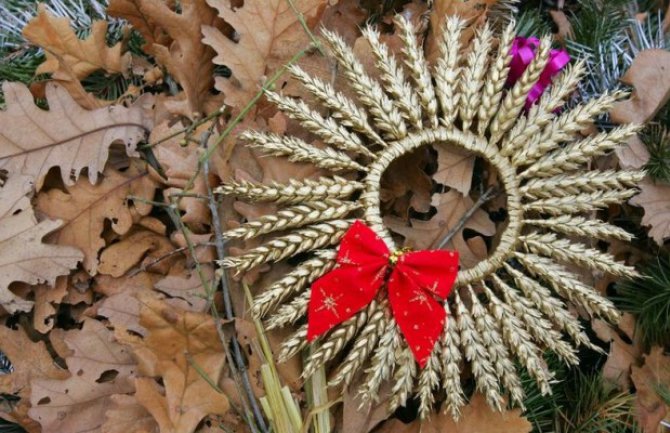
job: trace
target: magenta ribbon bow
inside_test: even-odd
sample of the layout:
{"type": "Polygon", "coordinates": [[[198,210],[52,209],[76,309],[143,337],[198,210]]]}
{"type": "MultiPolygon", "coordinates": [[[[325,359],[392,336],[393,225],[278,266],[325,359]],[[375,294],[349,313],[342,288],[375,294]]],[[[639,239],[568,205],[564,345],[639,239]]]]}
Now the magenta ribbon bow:
{"type": "MultiPolygon", "coordinates": [[[[536,37],[516,37],[511,48],[512,55],[512,59],[510,63],[510,69],[506,85],[511,86],[519,80],[523,73],[534,58],[536,51],[540,44],[540,40],[536,37]]],[[[538,81],[528,94],[525,106],[527,110],[538,100],[544,91],[551,83],[552,78],[569,63],[570,57],[567,51],[562,49],[558,50],[555,49],[550,51],[550,58],[538,81]]]]}

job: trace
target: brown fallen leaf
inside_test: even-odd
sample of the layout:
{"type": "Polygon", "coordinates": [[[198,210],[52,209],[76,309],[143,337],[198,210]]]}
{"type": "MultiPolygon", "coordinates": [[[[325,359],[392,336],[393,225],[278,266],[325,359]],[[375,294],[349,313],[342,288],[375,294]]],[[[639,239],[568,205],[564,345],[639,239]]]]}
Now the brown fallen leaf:
{"type": "Polygon", "coordinates": [[[90,275],[96,275],[98,264],[98,252],[106,245],[101,236],[106,221],[111,222],[111,228],[121,236],[131,229],[135,216],[147,215],[152,209],[151,205],[139,200],[130,201],[126,198],[130,195],[148,200],[152,199],[157,185],[147,172],[144,163],[137,160],[131,160],[130,168],[122,172],[107,167],[100,183],[93,186],[87,179],[82,179],[74,185],[66,188],[66,192],[56,189],[40,193],[37,198],[36,208],[49,216],[62,219],[64,224],[53,238],[57,244],[75,246],[84,252],[84,267],[90,275]]]}
{"type": "Polygon", "coordinates": [[[188,312],[176,309],[162,301],[141,296],[140,325],[147,329],[147,334],[143,339],[117,330],[117,336],[132,349],[139,364],[139,372],[147,377],[138,378],[135,383],[137,400],[154,417],[160,428],[161,433],[191,433],[205,416],[209,414],[223,415],[228,411],[229,405],[227,397],[213,388],[203,376],[207,377],[212,383],[218,383],[222,376],[225,360],[225,356],[212,317],[208,314],[188,312]],[[162,387],[154,381],[154,377],[162,379],[162,387]]]}
{"type": "MultiPolygon", "coordinates": [[[[246,0],[242,7],[235,7],[231,0],[208,0],[209,5],[217,9],[221,17],[234,28],[240,40],[234,41],[225,36],[221,31],[207,25],[202,27],[203,42],[213,48],[217,54],[213,61],[217,64],[227,66],[233,72],[230,79],[216,77],[216,88],[224,93],[226,104],[235,107],[243,107],[259,89],[264,78],[286,62],[292,56],[309,45],[309,39],[290,4],[284,0],[246,0]]],[[[320,0],[294,0],[293,4],[298,12],[303,15],[309,28],[313,28],[317,25],[327,3],[320,0]]]]}
{"type": "Polygon", "coordinates": [[[664,354],[663,348],[659,347],[654,347],[649,354],[645,356],[645,361],[643,367],[633,367],[632,377],[636,390],[636,401],[637,415],[640,425],[645,433],[660,433],[666,430],[660,423],[665,419],[667,422],[670,409],[667,403],[659,396],[659,391],[664,390],[667,392],[670,388],[670,356],[664,354]]]}
{"type": "Polygon", "coordinates": [[[12,175],[0,190],[0,304],[7,312],[30,311],[33,303],[18,297],[8,289],[11,283],[18,282],[33,284],[46,283],[53,287],[58,276],[67,274],[85,257],[80,250],[70,247],[42,243],[43,238],[63,225],[63,221],[46,219],[38,223],[25,191],[31,186],[30,178],[18,175],[12,175]]]}
{"type": "Polygon", "coordinates": [[[441,184],[455,189],[460,193],[465,196],[470,193],[475,160],[475,156],[471,153],[452,146],[439,145],[435,147],[437,154],[438,168],[433,177],[435,181],[441,184]]]}
{"type": "Polygon", "coordinates": [[[46,59],[36,70],[35,74],[52,73],[52,79],[63,85],[77,101],[81,105],[89,109],[99,108],[105,105],[104,101],[98,100],[93,96],[85,91],[80,81],[96,71],[103,70],[110,74],[127,74],[130,66],[131,56],[129,52],[122,53],[122,43],[118,42],[112,47],[107,46],[107,31],[108,23],[104,21],[93,21],[90,33],[85,39],[79,39],[71,27],[68,18],[55,16],[48,12],[44,4],[39,4],[38,13],[23,29],[23,34],[26,39],[44,50],[46,59]]]}
{"type": "MultiPolygon", "coordinates": [[[[120,277],[143,260],[147,263],[154,263],[156,259],[164,256],[170,253],[174,247],[167,237],[148,230],[140,230],[126,236],[120,241],[109,246],[101,252],[99,261],[98,272],[116,277],[120,277]]],[[[151,266],[150,270],[159,273],[166,274],[177,256],[171,256],[151,266]]]]}
{"type": "Polygon", "coordinates": [[[57,278],[53,287],[46,284],[42,284],[32,287],[35,299],[35,307],[33,311],[33,325],[36,331],[45,334],[51,330],[54,326],[56,310],[55,305],[60,304],[68,291],[68,276],[62,276],[57,278]]]}
{"type": "Polygon", "coordinates": [[[658,183],[654,183],[650,180],[645,180],[639,184],[640,193],[628,201],[633,205],[643,207],[644,211],[644,215],[642,219],[642,225],[650,226],[649,236],[653,238],[656,243],[662,246],[664,244],[664,240],[670,237],[670,185],[658,183]]]}
{"type": "MultiPolygon", "coordinates": [[[[206,291],[197,272],[193,271],[189,277],[170,275],[157,282],[154,287],[157,290],[167,295],[171,298],[168,302],[175,301],[178,306],[183,310],[197,312],[205,312],[209,308],[206,291]]],[[[201,267],[204,276],[211,285],[215,284],[214,271],[213,267],[204,263],[201,267]]]]}
{"type": "Polygon", "coordinates": [[[634,135],[628,140],[627,144],[616,148],[615,152],[619,160],[621,168],[626,169],[640,169],[644,167],[649,160],[650,156],[649,151],[638,135],[634,135]]]}
{"type": "Polygon", "coordinates": [[[120,394],[110,396],[110,405],[105,414],[105,420],[101,428],[101,433],[152,433],[156,432],[158,426],[149,412],[141,405],[137,401],[135,395],[124,395],[120,394]]]}
{"type": "Polygon", "coordinates": [[[430,208],[433,184],[431,178],[424,170],[429,157],[427,149],[419,149],[393,161],[389,167],[384,173],[381,182],[381,204],[386,209],[393,209],[394,213],[403,217],[408,218],[410,207],[419,212],[428,212],[430,208]]]}
{"type": "Polygon", "coordinates": [[[621,79],[623,83],[634,87],[634,91],[629,99],[617,102],[611,111],[611,119],[617,123],[628,123],[643,124],[653,118],[656,114],[670,99],[670,52],[660,49],[649,49],[640,52],[635,58],[631,66],[621,79]]]}
{"type": "MultiPolygon", "coordinates": [[[[467,211],[475,204],[469,197],[465,197],[453,189],[446,193],[434,195],[433,205],[437,208],[437,213],[428,221],[412,219],[410,227],[397,217],[387,217],[383,220],[389,229],[405,237],[406,246],[416,249],[431,249],[436,247],[450,230],[454,227],[467,211]]],[[[474,241],[477,237],[469,239],[467,243],[463,236],[463,230],[467,228],[487,236],[493,236],[496,231],[495,225],[484,210],[478,209],[466,223],[460,231],[456,233],[445,248],[459,251],[461,264],[466,268],[472,267],[486,257],[487,253],[482,239],[474,241]]]]}
{"type": "Polygon", "coordinates": [[[552,19],[558,28],[557,37],[560,42],[564,43],[566,39],[570,38],[572,35],[572,26],[568,18],[565,13],[561,10],[550,10],[549,12],[552,19]]]}
{"type": "Polygon", "coordinates": [[[104,415],[111,403],[110,397],[115,394],[124,394],[134,391],[131,377],[135,374],[136,365],[127,349],[114,340],[112,332],[99,322],[89,318],[81,330],[74,330],[66,333],[64,340],[71,352],[66,360],[71,376],[63,380],[47,379],[35,379],[31,381],[31,396],[30,400],[32,407],[29,411],[29,416],[41,424],[43,433],[72,432],[78,431],[99,432],[104,421],[104,415]]]}
{"type": "Polygon", "coordinates": [[[91,183],[97,182],[98,174],[104,170],[110,145],[120,143],[124,145],[129,156],[138,156],[136,145],[145,135],[145,131],[152,125],[147,116],[146,105],[152,103],[153,96],[143,96],[129,108],[119,105],[93,110],[87,110],[79,106],[62,86],[47,84],[46,95],[50,109],[46,111],[34,105],[32,95],[24,84],[5,82],[2,86],[8,108],[0,113],[0,122],[3,132],[0,138],[0,168],[13,173],[32,176],[36,189],[40,190],[47,172],[54,167],[59,167],[63,181],[67,185],[74,185],[84,167],[88,169],[87,173],[91,183]]]}
{"type": "Polygon", "coordinates": [[[630,344],[623,340],[615,328],[606,322],[601,320],[594,320],[592,327],[599,339],[610,344],[610,349],[608,358],[603,367],[602,372],[603,378],[607,381],[615,384],[623,391],[631,389],[631,369],[638,361],[642,355],[642,347],[639,340],[634,338],[635,319],[631,314],[625,313],[617,327],[621,333],[629,338],[634,344],[630,344]]]}
{"type": "Polygon", "coordinates": [[[183,90],[183,98],[174,99],[166,103],[172,112],[192,119],[204,113],[212,112],[219,107],[218,97],[210,92],[213,82],[213,50],[201,42],[201,26],[213,26],[218,28],[224,24],[217,16],[216,12],[203,1],[193,0],[184,0],[180,2],[178,12],[176,4],[157,0],[111,0],[107,10],[108,14],[125,19],[132,23],[145,39],[144,50],[156,58],[178,82],[183,90]]]}
{"type": "Polygon", "coordinates": [[[533,425],[521,415],[521,410],[517,409],[500,412],[491,409],[486,402],[485,398],[481,393],[476,393],[462,410],[460,419],[456,422],[451,416],[442,411],[434,414],[428,419],[422,422],[418,419],[407,425],[396,419],[385,422],[377,432],[382,433],[501,433],[530,433],[533,425]]]}

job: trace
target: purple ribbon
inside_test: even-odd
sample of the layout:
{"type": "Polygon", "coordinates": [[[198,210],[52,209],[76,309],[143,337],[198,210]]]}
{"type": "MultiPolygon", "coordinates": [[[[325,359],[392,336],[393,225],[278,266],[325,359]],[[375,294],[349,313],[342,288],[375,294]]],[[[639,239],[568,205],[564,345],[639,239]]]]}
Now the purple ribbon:
{"type": "MultiPolygon", "coordinates": [[[[511,48],[512,58],[510,65],[510,69],[506,84],[509,87],[513,86],[520,78],[533,59],[536,51],[540,44],[540,40],[536,37],[525,38],[523,37],[516,37],[511,48]]],[[[537,82],[528,94],[525,106],[527,110],[538,100],[544,91],[551,83],[553,77],[570,62],[570,56],[566,50],[550,50],[550,58],[545,68],[542,72],[537,82]]]]}

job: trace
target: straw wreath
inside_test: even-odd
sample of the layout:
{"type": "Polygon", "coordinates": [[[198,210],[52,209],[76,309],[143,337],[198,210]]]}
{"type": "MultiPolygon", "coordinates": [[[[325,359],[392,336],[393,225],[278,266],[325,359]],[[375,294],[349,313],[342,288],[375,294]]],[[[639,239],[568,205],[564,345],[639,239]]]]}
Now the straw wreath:
{"type": "MultiPolygon", "coordinates": [[[[636,272],[590,244],[590,238],[631,240],[627,231],[584,214],[630,198],[644,173],[639,171],[594,170],[588,162],[612,150],[637,132],[637,126],[624,126],[583,139],[577,134],[597,116],[609,110],[624,94],[606,94],[570,108],[563,107],[585,71],[581,63],[566,67],[535,105],[525,111],[526,98],[549,60],[551,40],[543,38],[532,61],[515,85],[506,88],[515,24],[510,24],[496,39],[487,24],[478,31],[468,49],[461,49],[462,20],[448,18],[441,43],[441,55],[432,68],[426,62],[413,25],[401,17],[396,25],[404,47],[401,54],[393,54],[373,27],[365,29],[379,74],[377,79],[371,77],[340,36],[325,30],[323,36],[356,100],[350,98],[294,65],[290,73],[327,109],[328,116],[300,101],[269,91],[266,97],[328,147],[316,147],[297,138],[250,130],[241,137],[264,154],[310,163],[334,174],[328,177],[264,185],[246,181],[227,183],[216,190],[243,200],[271,202],[278,206],[277,213],[246,222],[224,234],[230,239],[263,237],[261,245],[221,262],[222,267],[243,271],[267,263],[307,254],[307,258],[257,296],[251,311],[272,329],[297,323],[305,316],[312,282],[332,269],[338,243],[354,219],[361,219],[381,236],[392,251],[397,248],[380,215],[380,179],[393,160],[421,146],[449,143],[479,156],[496,169],[507,198],[507,223],[491,256],[471,268],[460,270],[452,295],[444,306],[449,316],[445,330],[425,368],[418,368],[392,317],[386,300],[373,301],[367,308],[318,339],[303,372],[306,377],[325,364],[337,359],[330,383],[351,386],[355,379],[363,402],[374,402],[384,381],[392,381],[391,409],[403,405],[410,396],[417,395],[421,416],[428,416],[439,396],[444,408],[457,417],[466,400],[460,374],[467,369],[491,406],[500,410],[507,400],[521,407],[524,396],[518,369],[525,369],[544,393],[550,393],[553,377],[542,357],[549,350],[570,365],[579,362],[575,352],[579,346],[593,347],[568,303],[589,314],[616,322],[620,315],[611,303],[575,274],[575,267],[628,278],[636,272]]],[[[284,342],[279,358],[284,360],[300,352],[308,343],[304,324],[284,342]]]]}

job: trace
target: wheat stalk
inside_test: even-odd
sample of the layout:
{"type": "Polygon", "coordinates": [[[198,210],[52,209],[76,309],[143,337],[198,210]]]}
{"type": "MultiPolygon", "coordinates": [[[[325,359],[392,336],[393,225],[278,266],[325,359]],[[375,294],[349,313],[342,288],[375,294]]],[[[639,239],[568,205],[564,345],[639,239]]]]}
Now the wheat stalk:
{"type": "Polygon", "coordinates": [[[234,268],[240,273],[265,263],[276,262],[295,255],[327,246],[337,244],[354,220],[348,220],[337,220],[319,223],[303,227],[288,234],[271,240],[251,250],[240,256],[226,258],[217,262],[225,268],[234,268]]]}
{"type": "Polygon", "coordinates": [[[251,311],[253,317],[259,319],[265,316],[281,302],[292,295],[300,291],[315,280],[331,270],[335,264],[335,250],[316,251],[316,256],[302,263],[292,271],[279,280],[275,282],[265,291],[255,298],[251,311]]]}
{"type": "Polygon", "coordinates": [[[382,302],[371,304],[369,310],[369,319],[354,342],[351,348],[332,379],[329,381],[329,385],[334,386],[344,382],[345,386],[349,385],[354,375],[362,364],[368,359],[372,350],[376,345],[388,322],[387,303],[383,300],[382,302]]]}
{"type": "Polygon", "coordinates": [[[401,343],[401,337],[395,321],[391,316],[386,324],[386,328],[379,339],[379,343],[372,357],[370,367],[366,369],[366,378],[359,391],[363,404],[370,402],[378,401],[378,391],[383,381],[389,378],[393,372],[396,361],[395,355],[401,343]]]}
{"type": "MultiPolygon", "coordinates": [[[[441,349],[442,379],[443,388],[445,393],[444,410],[449,412],[455,420],[460,417],[460,410],[466,403],[464,394],[461,383],[461,371],[460,364],[462,360],[461,352],[459,348],[460,344],[460,340],[457,323],[447,320],[445,326],[445,332],[443,333],[441,349]]],[[[448,304],[445,304],[445,309],[447,313],[447,318],[451,316],[450,310],[448,304]]]]}
{"type": "Polygon", "coordinates": [[[462,78],[459,83],[461,97],[459,102],[460,114],[463,130],[469,130],[475,116],[481,106],[482,94],[482,88],[484,85],[484,77],[487,70],[487,66],[491,44],[492,34],[487,22],[482,29],[478,31],[476,36],[475,36],[472,49],[466,58],[466,65],[462,72],[462,78]]]}
{"type": "Polygon", "coordinates": [[[543,94],[538,103],[533,105],[525,117],[520,117],[518,121],[510,131],[508,135],[503,141],[500,152],[505,156],[509,156],[517,152],[524,147],[550,123],[556,116],[555,111],[562,105],[564,100],[571,95],[585,72],[584,61],[580,61],[573,65],[568,65],[558,78],[553,81],[550,91],[543,94]]]}
{"type": "Polygon", "coordinates": [[[378,82],[372,79],[365,71],[362,65],[356,58],[353,53],[340,36],[327,30],[323,30],[323,34],[339,64],[343,67],[345,76],[363,104],[368,107],[370,113],[373,117],[375,124],[384,134],[393,139],[400,139],[407,135],[406,126],[398,110],[390,99],[386,96],[378,82]]]}
{"type": "Polygon", "coordinates": [[[549,59],[551,40],[546,37],[542,39],[536,55],[524,72],[519,80],[514,84],[512,88],[504,97],[499,110],[493,119],[490,125],[490,132],[491,136],[489,143],[494,144],[498,143],[504,134],[510,129],[525,106],[527,95],[537,82],[549,59]]]}
{"type": "Polygon", "coordinates": [[[244,140],[251,142],[253,147],[257,148],[268,155],[279,156],[287,156],[289,161],[294,162],[304,162],[311,163],[318,167],[333,171],[350,170],[365,171],[365,168],[350,158],[346,153],[334,150],[328,147],[320,148],[309,144],[302,140],[295,137],[287,136],[282,136],[271,133],[262,133],[255,131],[246,131],[239,136],[244,140]]]}
{"type": "Polygon", "coordinates": [[[276,214],[270,214],[262,216],[256,220],[247,222],[238,227],[227,231],[223,233],[224,238],[231,239],[250,239],[262,235],[304,226],[308,224],[339,219],[360,208],[360,204],[356,202],[344,201],[333,199],[326,199],[322,201],[309,202],[278,210],[276,214]]]}
{"type": "Polygon", "coordinates": [[[440,56],[434,68],[433,73],[435,80],[435,90],[442,112],[442,123],[446,126],[451,126],[458,113],[458,106],[460,98],[458,87],[459,78],[461,71],[459,66],[460,38],[462,31],[465,27],[465,23],[459,16],[454,15],[447,18],[444,31],[442,33],[442,40],[440,46],[440,56]]]}
{"type": "Polygon", "coordinates": [[[553,328],[553,324],[544,317],[541,312],[537,310],[531,301],[525,297],[521,296],[500,278],[493,273],[492,279],[495,286],[504,295],[505,305],[485,286],[485,291],[490,302],[499,304],[503,314],[511,316],[516,325],[524,327],[534,340],[541,343],[555,353],[568,364],[576,365],[579,361],[571,345],[562,339],[562,335],[553,328]]]}
{"type": "Polygon", "coordinates": [[[367,157],[373,158],[374,156],[363,144],[358,136],[337,123],[332,117],[325,118],[318,113],[310,108],[306,103],[301,100],[297,101],[270,91],[266,91],[266,97],[272,102],[277,105],[279,109],[286,113],[293,119],[298,120],[305,129],[321,138],[325,143],[342,150],[358,153],[367,157]]]}
{"type": "Polygon", "coordinates": [[[509,67],[512,57],[510,52],[514,39],[515,22],[511,21],[503,32],[500,38],[497,55],[489,70],[483,89],[481,97],[481,103],[478,110],[478,132],[480,136],[484,135],[489,124],[498,109],[503,93],[504,88],[509,72],[509,67]]]}
{"type": "Polygon", "coordinates": [[[395,411],[399,406],[404,406],[414,387],[414,382],[417,372],[416,363],[410,349],[406,346],[400,349],[396,357],[397,363],[397,367],[394,376],[394,384],[391,391],[391,398],[389,402],[389,411],[395,411]]]}
{"type": "Polygon", "coordinates": [[[481,391],[485,397],[489,405],[501,412],[503,400],[500,391],[495,369],[490,359],[481,335],[476,329],[472,316],[462,301],[458,292],[454,292],[454,302],[456,306],[456,311],[458,327],[460,332],[460,343],[466,359],[470,362],[473,375],[474,375],[477,389],[481,391]]]}
{"type": "Polygon", "coordinates": [[[617,323],[621,315],[610,301],[600,296],[591,288],[581,282],[571,273],[562,266],[547,258],[532,254],[516,253],[514,255],[525,267],[530,273],[548,282],[551,286],[559,295],[584,308],[588,313],[607,318],[611,323],[617,323]]]}
{"type": "Polygon", "coordinates": [[[562,148],[547,154],[539,159],[526,169],[519,175],[521,179],[525,179],[533,177],[550,177],[565,172],[577,170],[592,159],[593,157],[603,155],[613,149],[617,146],[624,143],[641,129],[639,125],[626,125],[614,129],[608,132],[599,134],[570,144],[562,148]]]}
{"type": "Polygon", "coordinates": [[[308,91],[313,95],[327,108],[331,111],[331,116],[343,125],[363,134],[376,144],[382,147],[388,146],[369,124],[366,112],[358,107],[355,103],[341,93],[335,91],[331,85],[315,77],[308,75],[303,69],[296,65],[291,65],[289,70],[295,78],[299,80],[308,91]]]}
{"type": "Polygon", "coordinates": [[[526,197],[532,199],[558,197],[563,197],[583,193],[591,193],[604,190],[611,190],[615,189],[622,190],[633,187],[641,181],[647,174],[643,171],[618,171],[610,170],[600,171],[596,170],[585,173],[563,174],[548,178],[537,178],[529,180],[525,185],[520,188],[519,192],[526,197]]]}
{"type": "Polygon", "coordinates": [[[525,224],[548,229],[572,236],[576,236],[599,239],[618,239],[624,241],[630,241],[634,236],[621,228],[605,222],[589,219],[581,216],[563,215],[554,218],[534,219],[528,219],[523,222],[525,224]]]}
{"type": "Polygon", "coordinates": [[[491,361],[495,367],[497,377],[502,381],[502,383],[507,390],[513,402],[523,408],[524,393],[515,367],[510,357],[509,351],[503,343],[503,339],[498,331],[493,317],[486,311],[470,286],[467,287],[471,302],[471,312],[475,322],[475,326],[477,331],[481,336],[482,341],[488,352],[491,361]]]}
{"type": "Polygon", "coordinates": [[[538,282],[505,263],[504,265],[506,270],[514,279],[515,283],[521,290],[526,298],[533,302],[536,307],[551,320],[557,328],[564,332],[579,346],[594,347],[590,342],[589,338],[584,332],[577,318],[572,315],[561,301],[553,296],[550,290],[538,282]]]}
{"type": "Polygon", "coordinates": [[[416,38],[417,30],[407,18],[401,15],[397,15],[395,21],[396,25],[400,28],[400,37],[404,45],[405,62],[410,72],[412,78],[422,106],[431,127],[438,127],[437,114],[437,102],[431,76],[423,52],[423,47],[419,46],[416,38]]]}
{"type": "Polygon", "coordinates": [[[346,198],[357,191],[363,189],[363,184],[335,176],[331,178],[320,178],[316,180],[307,179],[303,181],[291,179],[288,184],[281,184],[276,182],[266,185],[248,181],[230,182],[215,188],[214,194],[232,195],[252,201],[271,201],[277,204],[293,204],[326,199],[341,199],[346,198]]]}
{"type": "Polygon", "coordinates": [[[586,247],[585,245],[571,241],[567,239],[558,239],[556,235],[552,233],[541,234],[535,233],[531,233],[520,237],[525,249],[532,253],[550,257],[563,262],[572,263],[584,266],[593,269],[624,277],[634,277],[638,276],[637,271],[632,267],[624,265],[616,261],[614,257],[607,253],[603,253],[595,249],[586,247]]]}
{"type": "Polygon", "coordinates": [[[513,314],[506,314],[499,303],[491,302],[489,307],[493,316],[501,330],[503,339],[508,347],[514,352],[515,356],[519,359],[530,375],[536,382],[542,395],[551,394],[551,387],[550,383],[552,376],[545,368],[545,364],[539,354],[540,350],[532,341],[531,337],[516,318],[513,314]]]}
{"type": "Polygon", "coordinates": [[[563,197],[555,197],[537,200],[527,203],[522,206],[524,212],[538,212],[558,215],[571,214],[592,211],[606,207],[612,204],[618,204],[623,202],[637,193],[634,189],[619,191],[599,191],[563,197]]]}
{"type": "Polygon", "coordinates": [[[613,106],[615,102],[624,96],[625,92],[616,92],[612,94],[606,93],[583,104],[579,105],[564,113],[547,125],[540,134],[536,134],[517,152],[511,156],[513,165],[517,167],[534,163],[537,159],[556,148],[562,141],[571,141],[574,135],[588,126],[596,116],[608,112],[613,106]]]}
{"type": "Polygon", "coordinates": [[[407,82],[402,68],[397,63],[394,56],[390,54],[386,45],[380,42],[378,30],[368,27],[362,31],[369,43],[376,60],[376,65],[380,72],[380,78],[387,93],[392,96],[395,104],[398,108],[405,119],[416,128],[421,128],[422,124],[422,117],[421,108],[417,96],[407,82]]]}

